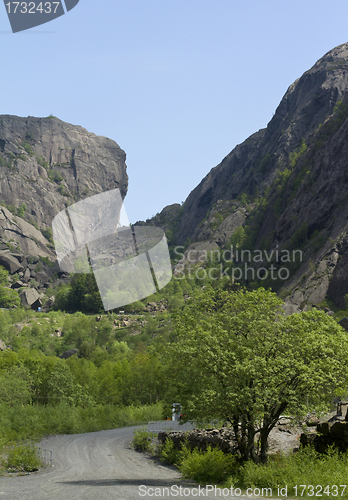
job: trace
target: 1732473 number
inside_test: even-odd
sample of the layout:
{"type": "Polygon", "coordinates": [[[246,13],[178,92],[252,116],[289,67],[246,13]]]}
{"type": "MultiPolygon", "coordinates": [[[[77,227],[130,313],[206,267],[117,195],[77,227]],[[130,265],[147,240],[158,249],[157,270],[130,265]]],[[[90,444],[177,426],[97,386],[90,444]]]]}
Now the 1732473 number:
{"type": "Polygon", "coordinates": [[[52,13],[55,14],[61,2],[39,2],[37,5],[37,2],[17,2],[13,1],[6,4],[8,14],[48,14],[52,13]]]}

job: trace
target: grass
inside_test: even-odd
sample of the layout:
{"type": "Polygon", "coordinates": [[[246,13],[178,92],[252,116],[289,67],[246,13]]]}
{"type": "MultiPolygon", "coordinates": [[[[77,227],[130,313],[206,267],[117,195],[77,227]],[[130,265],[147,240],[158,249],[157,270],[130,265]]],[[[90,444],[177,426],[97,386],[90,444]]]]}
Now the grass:
{"type": "Polygon", "coordinates": [[[64,403],[60,403],[54,406],[24,405],[16,405],[11,408],[0,403],[0,447],[8,446],[26,440],[39,440],[45,435],[83,433],[135,425],[142,425],[150,420],[157,420],[161,418],[162,410],[162,404],[138,406],[117,407],[112,405],[89,405],[84,408],[72,406],[64,403]]]}
{"type": "Polygon", "coordinates": [[[266,496],[277,497],[320,497],[338,496],[342,498],[348,498],[347,472],[348,468],[348,453],[342,453],[331,447],[326,454],[319,454],[311,447],[302,448],[296,454],[270,456],[267,465],[257,464],[251,461],[241,463],[236,455],[225,454],[220,450],[209,447],[205,453],[196,449],[190,449],[184,445],[181,450],[176,448],[171,440],[167,439],[160,451],[161,460],[167,463],[174,463],[179,469],[184,477],[192,479],[201,484],[218,484],[220,488],[234,489],[239,488],[244,494],[249,489],[267,492],[266,496]]]}
{"type": "Polygon", "coordinates": [[[311,446],[300,450],[298,453],[286,456],[276,456],[271,458],[266,466],[249,462],[240,466],[235,472],[227,481],[224,486],[229,487],[237,485],[242,488],[271,488],[275,493],[278,487],[283,488],[287,485],[287,496],[291,497],[300,496],[306,497],[315,496],[329,497],[329,492],[333,492],[336,485],[339,489],[339,494],[330,496],[338,496],[342,498],[348,498],[348,492],[345,488],[340,486],[347,484],[348,454],[341,454],[336,449],[331,448],[327,454],[319,454],[311,446]],[[308,487],[300,487],[300,485],[312,485],[315,489],[308,487]],[[327,487],[326,494],[323,490],[327,487]]]}

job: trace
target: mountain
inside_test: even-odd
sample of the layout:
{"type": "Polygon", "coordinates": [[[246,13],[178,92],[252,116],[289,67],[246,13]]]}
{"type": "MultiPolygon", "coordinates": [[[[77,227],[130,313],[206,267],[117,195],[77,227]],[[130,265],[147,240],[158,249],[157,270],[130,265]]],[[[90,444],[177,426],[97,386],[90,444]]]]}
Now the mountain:
{"type": "Polygon", "coordinates": [[[127,192],[128,184],[125,161],[126,156],[123,150],[112,140],[89,132],[84,128],[66,123],[53,116],[42,118],[29,117],[25,118],[8,115],[0,115],[0,264],[20,280],[16,287],[25,288],[32,282],[39,292],[43,292],[51,282],[62,276],[57,265],[52,238],[51,224],[54,217],[63,209],[81,199],[115,188],[119,188],[124,199],[127,192]]]}
{"type": "MultiPolygon", "coordinates": [[[[146,223],[167,226],[173,234],[170,243],[186,247],[184,262],[197,262],[206,250],[224,250],[233,242],[252,252],[260,249],[280,269],[280,252],[299,250],[302,254],[301,262],[291,262],[288,279],[278,281],[275,287],[286,300],[288,313],[321,303],[328,297],[337,307],[345,308],[345,296],[348,292],[348,64],[348,42],[330,51],[289,87],[267,127],[257,132],[235,148],[215,167],[211,170],[188,196],[174,224],[169,224],[164,213],[170,213],[178,207],[169,207],[146,223]]],[[[261,263],[252,262],[256,270],[265,264],[261,263]]],[[[270,287],[276,283],[265,281],[270,287]]]]}

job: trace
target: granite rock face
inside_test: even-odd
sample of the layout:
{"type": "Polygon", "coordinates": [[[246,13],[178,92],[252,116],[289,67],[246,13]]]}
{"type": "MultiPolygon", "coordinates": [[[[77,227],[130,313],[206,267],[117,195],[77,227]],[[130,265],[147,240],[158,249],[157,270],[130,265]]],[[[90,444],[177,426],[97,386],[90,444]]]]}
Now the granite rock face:
{"type": "Polygon", "coordinates": [[[0,115],[0,265],[5,267],[11,275],[18,276],[12,284],[12,288],[26,288],[21,295],[21,302],[26,308],[36,304],[48,288],[56,283],[67,283],[68,276],[61,272],[57,263],[53,244],[51,224],[54,217],[68,206],[82,199],[116,188],[120,189],[122,198],[126,196],[128,185],[124,151],[112,140],[89,132],[83,128],[66,123],[55,117],[41,118],[0,115]]]}
{"type": "Polygon", "coordinates": [[[17,248],[14,253],[30,255],[41,257],[48,257],[55,258],[55,255],[52,249],[49,242],[38,229],[21,218],[13,215],[10,211],[0,205],[0,240],[4,249],[0,254],[0,264],[7,268],[11,273],[16,272],[3,262],[9,256],[2,258],[1,255],[4,252],[9,253],[11,248],[13,254],[13,247],[17,248]],[[7,248],[5,242],[9,242],[7,248]]]}
{"type": "Polygon", "coordinates": [[[182,212],[175,228],[173,241],[174,245],[184,245],[187,250],[183,261],[187,260],[187,254],[192,250],[211,248],[225,249],[238,228],[239,234],[243,228],[250,249],[270,252],[278,250],[301,251],[303,257],[290,268],[290,277],[281,283],[282,296],[286,298],[286,311],[290,313],[309,308],[320,303],[328,296],[340,309],[345,306],[345,297],[348,293],[348,174],[347,168],[348,146],[348,42],[329,52],[289,87],[267,127],[254,134],[228,154],[219,165],[212,169],[189,195],[182,208],[182,212]]]}
{"type": "Polygon", "coordinates": [[[125,163],[125,152],[113,141],[105,137],[97,136],[83,128],[66,123],[54,117],[46,118],[29,117],[25,118],[8,115],[0,115],[0,203],[19,208],[24,202],[25,206],[24,219],[34,221],[40,229],[49,227],[55,215],[67,206],[79,200],[107,190],[119,188],[124,199],[127,191],[128,181],[125,163]]]}
{"type": "MultiPolygon", "coordinates": [[[[330,51],[289,87],[267,128],[258,131],[227,155],[220,164],[211,170],[190,194],[184,204],[184,211],[177,234],[177,242],[181,243],[187,240],[197,241],[199,232],[199,224],[213,204],[220,200],[228,200],[235,199],[243,193],[252,196],[258,193],[264,193],[265,189],[272,184],[277,174],[277,170],[282,171],[294,161],[294,155],[319,127],[329,118],[338,102],[348,95],[348,42],[330,51]]],[[[329,174],[328,159],[323,158],[329,174]]]]}

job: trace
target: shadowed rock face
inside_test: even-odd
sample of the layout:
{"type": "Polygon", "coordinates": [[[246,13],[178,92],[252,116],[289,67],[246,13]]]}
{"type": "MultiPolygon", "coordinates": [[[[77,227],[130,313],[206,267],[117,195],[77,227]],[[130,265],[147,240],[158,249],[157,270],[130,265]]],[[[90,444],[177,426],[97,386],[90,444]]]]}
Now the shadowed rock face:
{"type": "Polygon", "coordinates": [[[68,124],[54,117],[48,118],[38,118],[32,117],[24,118],[8,115],[0,115],[0,202],[18,207],[23,203],[27,204],[25,220],[33,219],[40,229],[49,226],[54,216],[68,204],[104,191],[119,188],[124,199],[128,185],[125,161],[126,155],[114,141],[105,137],[97,136],[81,127],[68,124]]]}

